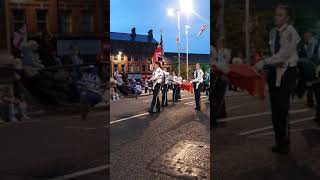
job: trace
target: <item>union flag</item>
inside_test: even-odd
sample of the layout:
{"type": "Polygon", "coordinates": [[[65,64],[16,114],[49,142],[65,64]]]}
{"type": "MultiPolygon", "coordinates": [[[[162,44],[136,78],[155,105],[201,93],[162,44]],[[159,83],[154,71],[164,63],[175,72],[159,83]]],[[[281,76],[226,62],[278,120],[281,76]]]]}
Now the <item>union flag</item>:
{"type": "Polygon", "coordinates": [[[152,63],[154,63],[160,60],[161,61],[162,61],[164,52],[163,47],[162,33],[161,36],[160,41],[153,55],[152,59],[152,63]]]}

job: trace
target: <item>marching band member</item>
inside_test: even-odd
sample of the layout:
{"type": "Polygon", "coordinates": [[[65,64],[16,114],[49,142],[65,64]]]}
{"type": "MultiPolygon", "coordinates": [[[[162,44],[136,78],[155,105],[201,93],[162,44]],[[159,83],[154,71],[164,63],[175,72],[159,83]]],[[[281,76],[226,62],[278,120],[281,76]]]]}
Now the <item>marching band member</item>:
{"type": "Polygon", "coordinates": [[[287,154],[289,151],[289,138],[288,115],[290,100],[290,94],[294,90],[296,82],[296,68],[298,59],[297,46],[300,41],[300,37],[294,27],[290,24],[292,16],[292,11],[288,6],[282,5],[276,6],[274,19],[276,27],[271,30],[269,44],[272,52],[272,56],[258,62],[255,66],[257,70],[261,70],[266,65],[268,65],[268,82],[272,115],[273,129],[274,127],[276,145],[272,149],[273,153],[287,154]]]}
{"type": "Polygon", "coordinates": [[[149,112],[152,113],[160,112],[160,107],[159,94],[161,86],[161,84],[163,80],[163,70],[161,68],[160,62],[155,62],[154,65],[154,69],[152,77],[148,80],[153,82],[153,97],[150,110],[149,112]]]}
{"type": "Polygon", "coordinates": [[[304,40],[301,47],[299,49],[299,55],[301,59],[298,63],[299,70],[301,73],[302,77],[301,77],[305,85],[307,85],[307,104],[305,104],[311,108],[312,108],[314,104],[314,96],[313,92],[314,88],[312,86],[308,86],[309,82],[315,79],[315,65],[317,64],[318,56],[319,43],[317,39],[315,38],[311,32],[308,31],[304,33],[303,38],[304,40]]]}
{"type": "Polygon", "coordinates": [[[162,88],[162,104],[163,108],[164,106],[168,106],[167,93],[168,93],[169,81],[169,72],[167,72],[167,68],[163,68],[163,73],[164,79],[163,77],[164,82],[162,88]]]}
{"type": "Polygon", "coordinates": [[[200,111],[201,109],[201,105],[200,98],[203,86],[203,78],[204,74],[201,68],[199,63],[197,63],[196,66],[196,70],[194,72],[194,79],[190,82],[193,83],[195,98],[196,106],[195,110],[200,111]]]}
{"type": "Polygon", "coordinates": [[[178,83],[177,94],[177,98],[178,100],[181,99],[181,88],[182,78],[179,74],[178,77],[178,83]]]}
{"type": "Polygon", "coordinates": [[[178,100],[178,92],[179,80],[177,76],[175,71],[172,72],[172,77],[173,93],[173,97],[172,95],[173,102],[177,102],[178,100]]]}

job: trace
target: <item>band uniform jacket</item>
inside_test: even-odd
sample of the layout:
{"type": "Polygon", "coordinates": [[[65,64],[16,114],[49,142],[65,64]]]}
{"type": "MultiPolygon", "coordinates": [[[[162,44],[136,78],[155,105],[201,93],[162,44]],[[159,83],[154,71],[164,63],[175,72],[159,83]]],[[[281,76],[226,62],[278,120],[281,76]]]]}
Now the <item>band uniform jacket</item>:
{"type": "Polygon", "coordinates": [[[192,83],[196,83],[196,89],[198,89],[199,84],[202,83],[203,83],[203,79],[204,75],[203,71],[201,69],[195,70],[194,73],[194,78],[196,79],[192,80],[192,83]]]}
{"type": "Polygon", "coordinates": [[[163,80],[162,80],[164,75],[163,70],[159,67],[153,71],[153,74],[151,78],[150,77],[150,81],[153,81],[153,89],[157,83],[160,83],[161,84],[163,80]]]}
{"type": "Polygon", "coordinates": [[[281,83],[281,79],[288,67],[293,67],[297,66],[297,62],[299,58],[297,48],[298,43],[302,40],[301,39],[295,28],[291,25],[286,24],[279,28],[275,28],[270,31],[269,38],[269,43],[272,55],[272,56],[264,60],[266,65],[267,64],[274,65],[276,66],[276,86],[279,87],[281,83]],[[274,52],[276,51],[276,45],[277,31],[279,31],[280,41],[280,48],[278,52],[274,52]]]}

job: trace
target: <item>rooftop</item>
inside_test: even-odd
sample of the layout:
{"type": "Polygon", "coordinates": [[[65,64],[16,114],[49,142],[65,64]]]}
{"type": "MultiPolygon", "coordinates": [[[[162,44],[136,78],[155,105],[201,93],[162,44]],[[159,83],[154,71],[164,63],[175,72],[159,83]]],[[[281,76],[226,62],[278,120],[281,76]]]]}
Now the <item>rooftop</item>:
{"type": "MultiPolygon", "coordinates": [[[[130,33],[124,33],[114,32],[110,32],[110,40],[127,41],[132,41],[130,33]]],[[[138,42],[149,42],[151,41],[148,41],[148,37],[149,36],[145,35],[136,34],[136,36],[134,40],[133,41],[138,42]]],[[[151,42],[153,43],[159,43],[153,38],[151,42]]]]}
{"type": "MultiPolygon", "coordinates": [[[[203,64],[210,63],[210,54],[203,54],[193,53],[189,53],[189,60],[188,58],[189,63],[201,63],[203,64]]],[[[174,62],[172,61],[177,61],[178,57],[178,53],[176,52],[165,52],[164,54],[166,61],[168,61],[169,64],[171,64],[174,62]]],[[[181,62],[185,62],[186,60],[186,53],[180,53],[181,62]]]]}

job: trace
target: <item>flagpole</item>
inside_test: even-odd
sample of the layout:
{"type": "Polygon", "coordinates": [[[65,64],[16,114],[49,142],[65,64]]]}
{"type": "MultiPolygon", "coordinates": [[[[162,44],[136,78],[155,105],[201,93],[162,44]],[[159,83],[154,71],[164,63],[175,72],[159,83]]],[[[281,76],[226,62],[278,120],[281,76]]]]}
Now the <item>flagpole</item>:
{"type": "Polygon", "coordinates": [[[189,79],[188,73],[189,69],[188,64],[189,56],[188,41],[188,34],[189,26],[187,25],[185,26],[186,40],[186,73],[187,77],[186,78],[188,83],[189,79]]]}
{"type": "Polygon", "coordinates": [[[249,63],[250,59],[250,37],[249,30],[250,14],[250,4],[249,0],[246,0],[246,10],[245,25],[245,30],[246,46],[246,62],[249,63]]]}
{"type": "Polygon", "coordinates": [[[180,76],[181,71],[180,70],[180,62],[181,64],[180,57],[180,10],[178,10],[177,13],[178,19],[177,17],[178,21],[178,75],[180,76]]]}

